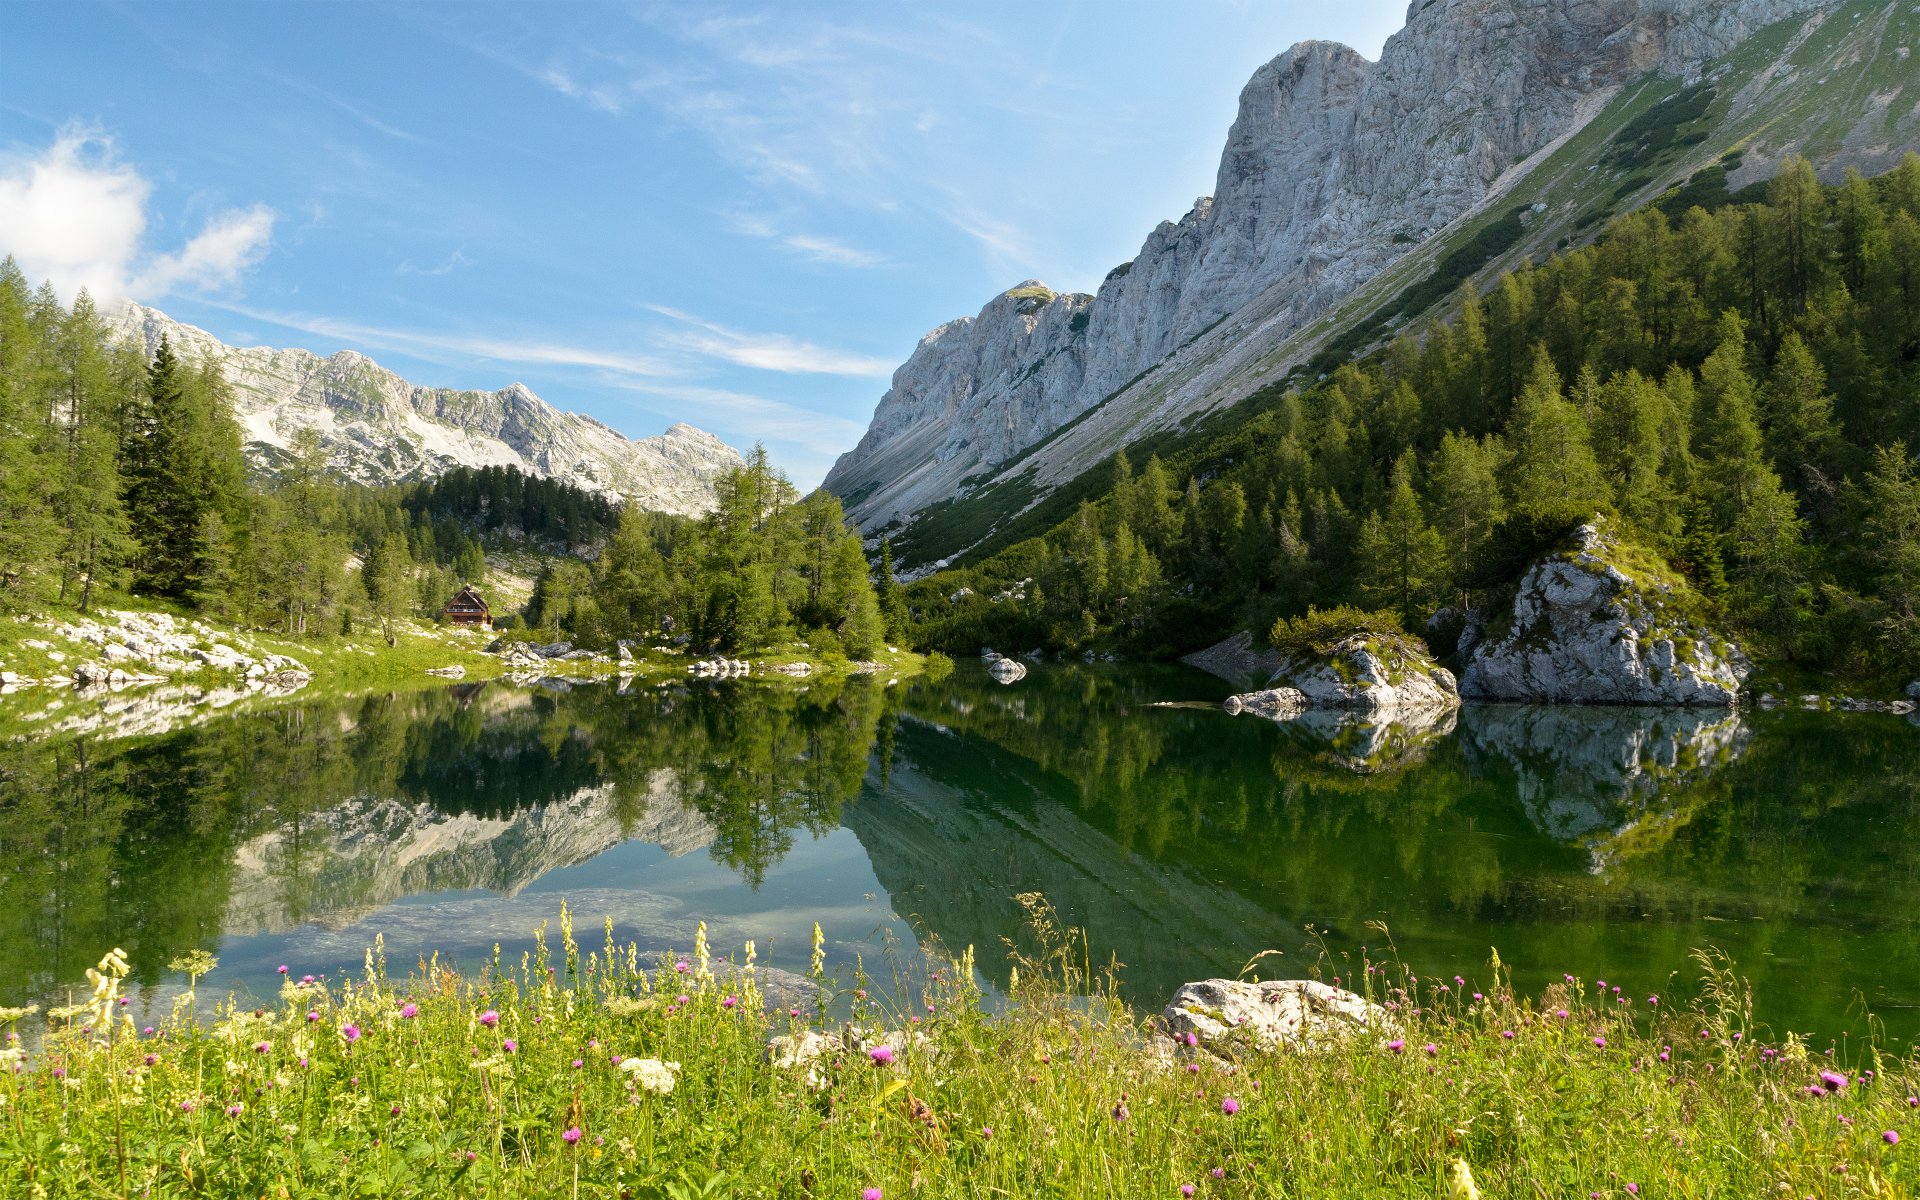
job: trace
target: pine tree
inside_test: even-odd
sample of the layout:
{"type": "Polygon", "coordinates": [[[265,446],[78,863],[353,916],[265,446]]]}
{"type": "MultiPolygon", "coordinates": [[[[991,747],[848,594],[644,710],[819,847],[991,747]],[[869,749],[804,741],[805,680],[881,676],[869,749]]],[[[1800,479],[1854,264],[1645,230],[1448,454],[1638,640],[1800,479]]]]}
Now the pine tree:
{"type": "Polygon", "coordinates": [[[1761,402],[1766,424],[1765,447],[1788,487],[1804,494],[1811,487],[1830,493],[1837,483],[1836,456],[1841,432],[1834,416],[1834,398],[1827,392],[1825,371],[1798,334],[1790,331],[1780,344],[1761,402]]]}
{"type": "Polygon", "coordinates": [[[1903,442],[1875,448],[1862,487],[1863,536],[1860,542],[1861,553],[1873,575],[1875,605],[1880,611],[1875,630],[1909,665],[1920,653],[1920,478],[1903,442]]]}
{"type": "Polygon", "coordinates": [[[1537,347],[1527,383],[1515,404],[1508,436],[1514,453],[1508,469],[1508,491],[1514,510],[1536,511],[1563,506],[1592,510],[1604,509],[1612,500],[1592,448],[1590,433],[1582,413],[1562,395],[1558,374],[1544,348],[1537,347]]]}
{"type": "Polygon", "coordinates": [[[384,638],[389,647],[397,644],[398,626],[408,613],[412,596],[410,584],[411,562],[404,537],[397,532],[388,534],[368,559],[363,570],[363,580],[372,614],[379,623],[384,638]]]}
{"type": "Polygon", "coordinates": [[[1439,534],[1426,522],[1412,485],[1412,451],[1407,452],[1394,465],[1385,506],[1363,521],[1356,548],[1362,593],[1371,601],[1390,605],[1411,624],[1447,579],[1446,545],[1439,534]]]}
{"type": "Polygon", "coordinates": [[[1428,468],[1428,511],[1432,513],[1446,553],[1454,571],[1454,587],[1464,590],[1463,580],[1505,515],[1505,501],[1497,478],[1506,458],[1505,448],[1493,434],[1478,440],[1458,432],[1445,435],[1428,468]]]}

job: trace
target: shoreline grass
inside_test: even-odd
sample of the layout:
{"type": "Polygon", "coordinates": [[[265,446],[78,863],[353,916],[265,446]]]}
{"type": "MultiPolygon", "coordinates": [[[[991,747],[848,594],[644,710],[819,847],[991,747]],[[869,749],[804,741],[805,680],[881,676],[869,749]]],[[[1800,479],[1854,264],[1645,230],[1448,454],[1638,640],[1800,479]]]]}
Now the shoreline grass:
{"type": "Polygon", "coordinates": [[[305,980],[289,966],[277,1007],[195,1013],[191,990],[161,1029],[135,1030],[119,1014],[114,955],[94,973],[95,1000],[45,1017],[0,1012],[10,1026],[49,1020],[38,1043],[10,1034],[0,1081],[0,1194],[38,1197],[137,1196],[838,1197],[1762,1196],[1913,1195],[1908,1138],[1920,1121],[1920,1065],[1868,1048],[1854,1061],[1764,1039],[1743,987],[1723,964],[1703,957],[1702,1000],[1683,1006],[1570,977],[1535,999],[1419,977],[1393,960],[1363,963],[1354,983],[1392,1009],[1384,1022],[1316,1050],[1262,1051],[1242,1041],[1188,1051],[1127,1010],[1062,947],[1020,959],[1006,1007],[988,1012],[974,981],[971,956],[931,957],[905,1011],[882,1012],[859,975],[842,985],[814,966],[812,996],[771,1002],[756,979],[752,943],[731,963],[709,958],[702,929],[690,954],[644,965],[634,944],[581,948],[563,907],[558,944],[465,977],[423,960],[406,979],[389,976],[377,945],[356,979],[305,980]],[[808,1070],[768,1061],[769,1037],[865,1029],[808,1070]]]}

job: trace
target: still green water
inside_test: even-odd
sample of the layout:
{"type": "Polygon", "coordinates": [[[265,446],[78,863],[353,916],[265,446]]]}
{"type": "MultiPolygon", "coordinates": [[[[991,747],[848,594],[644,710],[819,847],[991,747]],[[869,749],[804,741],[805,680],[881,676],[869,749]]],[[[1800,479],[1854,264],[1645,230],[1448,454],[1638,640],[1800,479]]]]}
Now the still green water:
{"type": "Polygon", "coordinates": [[[812,922],[825,926],[833,958],[884,979],[928,940],[975,949],[987,984],[1005,982],[1004,938],[1021,932],[1016,892],[1043,891],[1101,959],[1117,955],[1128,996],[1153,1009],[1183,980],[1235,973],[1258,951],[1282,950],[1263,975],[1305,974],[1325,946],[1336,960],[1387,942],[1423,974],[1485,979],[1492,947],[1531,992],[1569,972],[1621,984],[1633,995],[1687,991],[1695,947],[1721,948],[1752,981],[1763,1021],[1823,1038],[1863,1032],[1862,1002],[1901,1044],[1920,1034],[1920,728],[1880,715],[1477,707],[1430,727],[1355,725],[1324,714],[1284,724],[1220,713],[1221,683],[1188,670],[1046,665],[1006,688],[964,662],[948,680],[783,689],[743,683],[630,691],[599,684],[557,692],[489,685],[288,706],[157,736],[114,741],[68,735],[0,749],[0,1005],[58,998],[108,946],[124,945],[136,967],[140,1011],[162,1012],[179,984],[165,964],[195,946],[220,954],[213,987],[271,995],[283,962],[296,974],[353,971],[378,933],[396,970],[434,952],[465,966],[520,953],[566,898],[590,947],[604,916],[647,949],[686,948],[700,919],[720,951],[755,937],[765,965],[804,970],[812,922]]]}

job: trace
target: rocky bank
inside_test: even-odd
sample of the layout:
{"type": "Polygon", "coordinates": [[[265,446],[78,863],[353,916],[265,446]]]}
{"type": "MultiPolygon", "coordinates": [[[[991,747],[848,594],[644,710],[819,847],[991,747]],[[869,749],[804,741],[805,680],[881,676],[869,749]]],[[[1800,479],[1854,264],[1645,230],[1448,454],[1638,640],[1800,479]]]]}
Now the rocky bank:
{"type": "Polygon", "coordinates": [[[1577,529],[1564,547],[1533,564],[1521,578],[1510,611],[1487,630],[1471,624],[1463,638],[1460,694],[1474,700],[1557,703],[1728,706],[1734,704],[1753,667],[1737,645],[1718,635],[1693,613],[1692,594],[1686,583],[1652,555],[1626,544],[1599,518],[1577,529]]]}

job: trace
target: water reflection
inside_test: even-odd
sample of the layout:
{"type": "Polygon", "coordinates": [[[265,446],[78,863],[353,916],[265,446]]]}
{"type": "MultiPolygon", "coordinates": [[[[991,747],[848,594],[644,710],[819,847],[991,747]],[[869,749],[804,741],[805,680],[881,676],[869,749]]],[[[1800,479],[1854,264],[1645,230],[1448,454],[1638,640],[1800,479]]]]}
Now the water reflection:
{"type": "Polygon", "coordinates": [[[976,947],[990,982],[1002,978],[1001,940],[1019,932],[1015,892],[1041,890],[1088,933],[1094,956],[1117,955],[1132,994],[1151,1004],[1188,978],[1232,972],[1259,950],[1341,953],[1380,942],[1369,922],[1387,922],[1403,954],[1428,970],[1471,973],[1495,944],[1530,988],[1572,969],[1661,987],[1694,945],[1719,944],[1755,979],[1764,1012],[1795,1028],[1837,1028],[1855,987],[1903,1033],[1919,996],[1920,756],[1910,726],[1882,716],[1479,707],[1409,725],[1323,713],[1281,723],[1224,716],[1217,684],[1191,671],[1043,665],[1010,689],[968,664],[940,684],[537,690],[490,686],[285,707],[147,737],[112,740],[75,734],[0,749],[0,1004],[38,997],[77,978],[107,944],[127,946],[143,984],[161,984],[168,959],[197,946],[257,961],[354,962],[377,928],[398,962],[418,951],[516,941],[565,894],[588,922],[612,914],[628,933],[682,941],[694,916],[736,935],[781,938],[764,962],[805,955],[805,929],[819,916],[850,955],[873,930],[976,947]]]}

